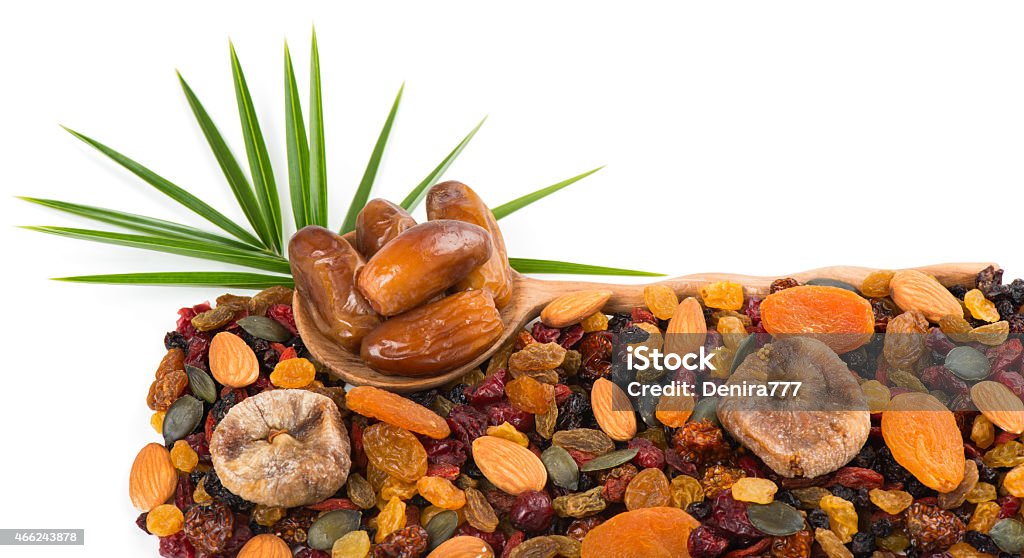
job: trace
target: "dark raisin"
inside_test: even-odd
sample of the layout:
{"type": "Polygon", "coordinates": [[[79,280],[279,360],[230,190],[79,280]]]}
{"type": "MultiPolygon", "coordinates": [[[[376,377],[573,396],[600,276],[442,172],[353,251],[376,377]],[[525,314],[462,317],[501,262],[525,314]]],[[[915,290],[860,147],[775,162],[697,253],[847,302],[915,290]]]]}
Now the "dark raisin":
{"type": "Polygon", "coordinates": [[[438,395],[438,391],[435,389],[424,391],[422,391],[410,394],[407,397],[411,400],[425,407],[429,408],[432,406],[438,395]]]}
{"type": "Polygon", "coordinates": [[[931,490],[915,478],[910,478],[905,484],[904,489],[916,499],[922,498],[931,494],[931,490]]]}
{"type": "Polygon", "coordinates": [[[445,396],[449,400],[458,405],[463,405],[467,403],[467,400],[464,393],[468,385],[459,383],[449,389],[445,396]]]}
{"type": "Polygon", "coordinates": [[[630,321],[630,315],[625,313],[616,313],[609,318],[608,331],[615,333],[619,333],[623,329],[629,325],[630,321]]]}
{"type": "Polygon", "coordinates": [[[584,423],[584,416],[592,414],[590,404],[586,394],[579,391],[573,391],[558,408],[558,414],[556,425],[556,430],[569,430],[582,427],[584,423]]]}
{"type": "Polygon", "coordinates": [[[650,333],[639,327],[634,325],[624,329],[620,334],[620,341],[627,344],[642,343],[646,341],[650,337],[650,333]]]}
{"type": "Polygon", "coordinates": [[[706,501],[701,501],[699,502],[694,502],[688,505],[685,511],[698,520],[704,520],[711,514],[711,505],[706,501]]]}
{"type": "Polygon", "coordinates": [[[429,534],[424,528],[418,525],[412,525],[398,530],[390,534],[379,544],[375,545],[372,554],[373,558],[418,558],[425,553],[429,545],[429,534]]]}
{"type": "Polygon", "coordinates": [[[964,534],[964,541],[972,546],[979,551],[988,554],[997,555],[1000,551],[998,547],[994,542],[991,537],[978,531],[970,530],[964,534]]]}
{"type": "Polygon", "coordinates": [[[188,341],[184,335],[176,331],[170,331],[165,334],[164,343],[165,349],[169,350],[173,348],[177,348],[187,352],[188,346],[188,341]]]}
{"type": "Polygon", "coordinates": [[[841,359],[847,364],[848,368],[861,375],[865,375],[869,369],[869,362],[867,350],[862,347],[856,350],[845,353],[841,355],[841,359]]]}
{"type": "Polygon", "coordinates": [[[147,527],[146,523],[148,516],[148,512],[142,512],[137,518],[135,524],[142,530],[148,534],[151,534],[147,527]]]}
{"type": "Polygon", "coordinates": [[[851,465],[868,469],[872,469],[876,459],[876,451],[871,445],[865,445],[851,462],[851,465]]]}
{"type": "Polygon", "coordinates": [[[857,558],[863,558],[871,555],[871,554],[876,548],[874,536],[868,533],[859,532],[854,534],[850,545],[850,549],[857,558]]]}
{"type": "Polygon", "coordinates": [[[1006,319],[1015,314],[1018,306],[1008,299],[1003,299],[996,302],[996,307],[1001,319],[1006,319]]]}
{"type": "Polygon", "coordinates": [[[775,495],[774,499],[781,502],[789,505],[795,508],[800,508],[800,502],[798,498],[791,492],[787,490],[781,490],[775,495]]]}
{"type": "Polygon", "coordinates": [[[831,487],[832,494],[838,497],[848,501],[853,502],[856,496],[856,492],[855,490],[842,485],[837,485],[831,487]]]}
{"type": "Polygon", "coordinates": [[[814,509],[809,512],[807,516],[807,521],[810,526],[816,529],[816,528],[829,529],[829,519],[827,514],[824,510],[818,509],[814,509]]]}
{"type": "Polygon", "coordinates": [[[961,285],[955,285],[948,288],[949,292],[958,299],[962,300],[968,291],[968,289],[961,285]]]}
{"type": "Polygon", "coordinates": [[[891,520],[883,517],[872,522],[871,527],[871,533],[877,537],[886,537],[892,534],[894,527],[891,520]]]}
{"type": "Polygon", "coordinates": [[[979,480],[985,482],[992,484],[996,484],[998,480],[998,473],[992,468],[984,464],[979,458],[975,460],[978,468],[979,480]]]}
{"type": "Polygon", "coordinates": [[[203,488],[213,498],[222,502],[234,511],[241,513],[251,510],[254,504],[234,494],[223,486],[215,469],[210,469],[207,473],[203,482],[203,488]]]}

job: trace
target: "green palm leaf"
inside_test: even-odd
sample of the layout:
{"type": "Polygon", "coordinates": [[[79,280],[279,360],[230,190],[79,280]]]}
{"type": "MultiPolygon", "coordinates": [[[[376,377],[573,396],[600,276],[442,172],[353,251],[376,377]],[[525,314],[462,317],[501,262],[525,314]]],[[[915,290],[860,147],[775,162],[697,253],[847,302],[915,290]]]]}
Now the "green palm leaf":
{"type": "Polygon", "coordinates": [[[400,103],[404,88],[404,83],[398,91],[388,116],[379,135],[361,181],[353,197],[341,229],[342,234],[355,230],[356,218],[368,201],[376,176],[400,103]]]}
{"type": "Polygon", "coordinates": [[[238,108],[251,174],[262,212],[263,220],[268,226],[270,237],[267,241],[277,253],[281,253],[282,239],[282,223],[280,203],[269,155],[253,105],[252,99],[239,61],[233,44],[229,44],[230,55],[238,108]]]}
{"type": "Polygon", "coordinates": [[[200,216],[246,243],[255,246],[261,246],[260,241],[251,234],[218,211],[190,193],[135,161],[97,141],[73,130],[65,127],[67,131],[79,139],[93,147],[158,190],[200,216]]]}
{"type": "Polygon", "coordinates": [[[522,273],[547,274],[601,275],[618,276],[634,276],[653,277],[664,276],[664,274],[658,273],[576,263],[550,260],[518,258],[509,258],[509,262],[512,268],[522,273]]]}
{"type": "Polygon", "coordinates": [[[259,203],[249,182],[242,170],[236,158],[230,150],[223,137],[198,98],[179,72],[177,75],[184,94],[197,121],[243,213],[252,227],[258,234],[264,246],[268,248],[272,248],[270,229],[260,209],[259,203]]]}
{"type": "Polygon", "coordinates": [[[154,272],[148,273],[106,274],[54,278],[54,280],[79,283],[126,285],[208,287],[250,289],[254,290],[277,286],[293,287],[294,283],[291,277],[239,272],[154,272]]]}
{"type": "Polygon", "coordinates": [[[291,202],[296,228],[300,229],[314,221],[310,212],[309,171],[310,159],[309,148],[290,51],[286,41],[285,46],[285,83],[286,115],[286,140],[291,202]]]}
{"type": "Polygon", "coordinates": [[[140,235],[76,228],[44,226],[27,226],[26,229],[72,238],[144,249],[221,262],[281,273],[291,273],[288,261],[279,256],[258,254],[211,243],[147,235],[140,235]]]}
{"type": "Polygon", "coordinates": [[[156,236],[173,237],[189,240],[211,241],[242,250],[253,251],[258,249],[241,242],[196,228],[160,219],[125,212],[55,200],[26,197],[18,197],[25,201],[71,214],[137,231],[148,233],[156,236]]]}
{"type": "Polygon", "coordinates": [[[309,138],[310,144],[309,173],[310,207],[309,212],[312,217],[311,224],[328,227],[328,206],[326,171],[326,159],[324,143],[324,131],[322,97],[318,48],[315,29],[312,35],[310,89],[310,115],[309,138]]]}
{"type": "Polygon", "coordinates": [[[446,157],[441,162],[432,172],[412,190],[400,204],[403,208],[410,212],[421,202],[426,193],[427,188],[437,183],[441,177],[448,169],[455,160],[462,152],[486,120],[485,116],[446,157]]]}
{"type": "Polygon", "coordinates": [[[514,212],[558,191],[604,168],[602,166],[536,191],[492,209],[496,219],[500,219],[509,215],[514,212]]]}

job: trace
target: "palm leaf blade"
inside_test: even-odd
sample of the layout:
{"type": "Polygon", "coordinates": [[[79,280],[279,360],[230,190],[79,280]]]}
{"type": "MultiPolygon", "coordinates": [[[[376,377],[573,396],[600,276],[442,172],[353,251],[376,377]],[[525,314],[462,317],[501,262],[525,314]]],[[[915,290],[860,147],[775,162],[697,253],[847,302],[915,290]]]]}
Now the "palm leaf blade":
{"type": "Polygon", "coordinates": [[[486,120],[485,116],[441,162],[432,172],[412,190],[400,204],[405,210],[411,212],[422,200],[426,193],[427,189],[438,181],[462,152],[486,120]]]}
{"type": "Polygon", "coordinates": [[[243,213],[266,247],[273,246],[270,242],[270,233],[267,224],[260,211],[259,203],[255,196],[253,189],[243,172],[237,160],[227,145],[222,135],[198,98],[179,72],[178,77],[184,94],[199,125],[243,213]]]}
{"type": "Polygon", "coordinates": [[[250,233],[232,221],[224,215],[195,196],[135,161],[97,141],[73,130],[65,128],[71,134],[99,151],[158,190],[200,216],[244,242],[257,246],[261,244],[259,240],[250,233]]]}
{"type": "Polygon", "coordinates": [[[547,274],[601,275],[618,276],[633,276],[654,277],[665,276],[659,273],[593,265],[551,260],[520,258],[509,258],[509,262],[512,268],[522,273],[547,274]]]}
{"type": "Polygon", "coordinates": [[[311,223],[309,191],[309,146],[304,123],[295,74],[289,49],[286,42],[285,47],[285,87],[286,109],[286,139],[291,203],[295,221],[296,229],[300,229],[311,223]]]}
{"type": "Polygon", "coordinates": [[[326,163],[321,83],[319,57],[315,28],[312,35],[310,90],[309,165],[310,214],[312,218],[311,224],[315,224],[326,227],[328,225],[326,163]]]}
{"type": "Polygon", "coordinates": [[[23,228],[65,237],[143,249],[215,261],[280,273],[290,273],[290,267],[287,260],[278,256],[257,254],[220,245],[180,239],[155,236],[129,234],[77,228],[44,226],[29,226],[23,228]]]}
{"type": "Polygon", "coordinates": [[[376,176],[400,103],[404,89],[404,83],[398,92],[372,152],[360,183],[354,194],[352,202],[349,207],[341,230],[343,234],[354,230],[358,214],[366,204],[375,181],[376,176]]]}
{"type": "Polygon", "coordinates": [[[146,273],[104,274],[53,278],[54,280],[68,282],[95,284],[135,285],[144,286],[176,286],[233,288],[257,290],[275,286],[293,286],[292,277],[239,272],[151,272],[146,273]]]}
{"type": "Polygon", "coordinates": [[[507,216],[512,213],[562,189],[600,170],[605,167],[601,166],[555,184],[541,189],[506,203],[493,209],[496,220],[507,216]]]}

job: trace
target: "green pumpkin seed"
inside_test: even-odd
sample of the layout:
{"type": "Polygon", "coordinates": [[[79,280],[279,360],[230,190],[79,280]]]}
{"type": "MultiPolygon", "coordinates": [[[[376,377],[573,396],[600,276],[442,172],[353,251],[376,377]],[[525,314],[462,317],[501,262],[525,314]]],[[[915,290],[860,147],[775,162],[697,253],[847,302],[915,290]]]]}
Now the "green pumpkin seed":
{"type": "Polygon", "coordinates": [[[757,350],[757,334],[746,335],[740,343],[736,350],[735,355],[730,367],[730,376],[749,355],[755,353],[757,350]]]}
{"type": "Polygon", "coordinates": [[[248,316],[237,321],[236,323],[249,334],[259,338],[274,342],[284,343],[293,337],[289,330],[273,319],[262,316],[248,316]]]}
{"type": "Polygon", "coordinates": [[[189,382],[189,386],[193,394],[210,404],[214,403],[217,396],[217,392],[215,384],[211,377],[203,370],[190,365],[185,365],[185,370],[187,374],[189,382]]]}
{"type": "Polygon", "coordinates": [[[428,548],[432,550],[451,537],[458,526],[458,516],[456,512],[450,510],[446,510],[437,514],[430,519],[425,528],[429,536],[430,544],[428,548]]]}
{"type": "Polygon", "coordinates": [[[552,445],[541,454],[541,459],[547,471],[549,479],[557,486],[571,490],[576,490],[578,486],[579,474],[579,469],[575,461],[568,452],[560,446],[552,445]]]}
{"type": "Polygon", "coordinates": [[[1024,523],[1014,519],[1007,518],[999,521],[991,528],[989,535],[1000,549],[1011,554],[1018,554],[1024,551],[1024,523]]]}
{"type": "Polygon", "coordinates": [[[330,550],[337,539],[354,530],[359,528],[362,516],[361,512],[343,509],[328,512],[318,518],[309,528],[307,534],[307,544],[314,549],[323,550],[330,550]]]}
{"type": "Polygon", "coordinates": [[[581,472],[590,472],[613,468],[628,462],[632,460],[638,452],[638,448],[625,449],[617,450],[592,459],[579,468],[581,472]]]}
{"type": "Polygon", "coordinates": [[[767,534],[775,536],[786,536],[791,535],[803,529],[804,521],[802,514],[790,505],[778,501],[774,501],[768,504],[749,504],[747,510],[748,520],[759,530],[767,534]]]}
{"type": "Polygon", "coordinates": [[[860,294],[859,289],[848,283],[834,279],[824,278],[816,278],[809,280],[805,283],[806,285],[827,286],[844,289],[855,293],[860,294]]]}
{"type": "Polygon", "coordinates": [[[947,355],[944,364],[945,367],[964,380],[975,381],[987,378],[991,372],[991,365],[987,357],[975,348],[967,346],[962,346],[953,348],[947,355]]]}
{"type": "Polygon", "coordinates": [[[163,423],[162,431],[166,445],[170,446],[176,441],[184,438],[193,432],[200,423],[202,419],[204,407],[201,401],[189,395],[184,395],[175,401],[166,412],[163,423]]]}
{"type": "Polygon", "coordinates": [[[718,397],[703,397],[696,403],[693,411],[687,422],[698,422],[705,419],[709,420],[716,425],[721,425],[717,416],[717,407],[718,397]]]}

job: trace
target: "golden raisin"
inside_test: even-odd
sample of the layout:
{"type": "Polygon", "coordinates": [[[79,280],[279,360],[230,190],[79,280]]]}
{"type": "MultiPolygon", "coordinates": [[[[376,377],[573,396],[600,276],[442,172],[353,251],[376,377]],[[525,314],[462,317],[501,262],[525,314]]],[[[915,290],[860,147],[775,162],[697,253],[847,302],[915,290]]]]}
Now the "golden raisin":
{"type": "Polygon", "coordinates": [[[418,489],[416,482],[408,482],[397,478],[393,476],[388,476],[384,481],[380,489],[380,500],[387,501],[394,497],[404,501],[413,498],[416,494],[418,489]]]}
{"type": "Polygon", "coordinates": [[[739,318],[731,316],[723,316],[718,321],[716,329],[722,336],[726,347],[735,351],[741,342],[745,339],[748,334],[746,329],[742,322],[739,318]]]}
{"type": "Polygon", "coordinates": [[[150,423],[153,428],[158,434],[162,434],[162,427],[166,411],[157,411],[151,416],[150,423]]]}
{"type": "Polygon", "coordinates": [[[486,431],[487,435],[502,438],[516,443],[524,447],[529,447],[529,440],[525,434],[518,430],[506,421],[498,426],[489,426],[486,431]]]}
{"type": "Polygon", "coordinates": [[[891,270],[878,270],[867,275],[861,284],[860,291],[865,297],[874,298],[881,298],[888,297],[890,293],[890,284],[895,272],[891,270]]]}
{"type": "Polygon", "coordinates": [[[177,440],[174,444],[170,452],[170,457],[175,468],[180,471],[187,473],[191,473],[198,464],[199,459],[198,455],[185,440],[177,440]]]}
{"type": "Polygon", "coordinates": [[[668,479],[660,469],[652,468],[646,468],[631,479],[625,490],[624,502],[628,510],[634,510],[643,508],[660,507],[669,505],[671,501],[671,492],[668,479]]]}
{"type": "Polygon", "coordinates": [[[661,320],[667,320],[671,318],[679,302],[678,296],[671,288],[663,284],[653,284],[645,287],[643,291],[643,298],[647,307],[655,317],[661,320]]]}
{"type": "Polygon", "coordinates": [[[951,314],[942,317],[939,321],[939,327],[943,334],[944,334],[952,340],[959,343],[965,343],[970,341],[970,334],[973,328],[963,315],[951,314]]]}
{"type": "Polygon", "coordinates": [[[165,537],[173,535],[181,531],[184,524],[184,515],[175,505],[167,504],[162,504],[149,511],[146,520],[146,528],[150,533],[159,537],[165,537]]]}
{"type": "Polygon", "coordinates": [[[316,371],[314,365],[308,360],[304,358],[292,358],[284,360],[278,362],[270,376],[271,383],[276,387],[285,388],[302,388],[307,386],[314,381],[316,371]]]}
{"type": "Polygon", "coordinates": [[[458,488],[450,481],[444,478],[431,476],[424,476],[417,481],[416,486],[418,493],[432,504],[441,508],[452,510],[456,510],[462,508],[466,503],[466,497],[463,491],[458,488]]]}
{"type": "Polygon", "coordinates": [[[364,450],[370,463],[387,474],[409,483],[414,483],[427,473],[427,454],[421,442],[409,431],[387,423],[376,423],[365,429],[363,438],[364,450]]]}
{"type": "Polygon", "coordinates": [[[547,412],[550,402],[554,397],[554,387],[549,384],[542,383],[529,376],[522,376],[507,383],[505,387],[506,394],[513,406],[523,411],[533,414],[541,414],[547,412]]]}
{"type": "Polygon", "coordinates": [[[815,528],[815,539],[829,558],[853,558],[853,554],[844,544],[841,538],[832,530],[820,528],[815,528]]]}
{"type": "Polygon", "coordinates": [[[964,299],[964,303],[967,308],[975,319],[983,320],[991,323],[998,321],[1000,317],[994,303],[986,298],[984,294],[978,289],[972,289],[965,294],[964,299]]]}
{"type": "Polygon", "coordinates": [[[990,501],[978,503],[967,525],[967,530],[972,530],[987,534],[992,527],[999,519],[1001,508],[996,502],[990,501]]]}
{"type": "Polygon", "coordinates": [[[867,401],[869,410],[873,413],[879,413],[884,411],[889,402],[891,397],[891,393],[888,387],[876,380],[870,380],[861,384],[861,389],[867,401]]]}
{"type": "Polygon", "coordinates": [[[197,483],[197,484],[192,496],[193,496],[193,501],[197,504],[204,504],[212,502],[213,498],[205,491],[205,477],[197,483]]]}
{"type": "Polygon", "coordinates": [[[376,521],[376,532],[374,540],[378,544],[382,542],[392,533],[405,526],[406,520],[406,504],[396,497],[392,497],[377,516],[376,521]]]}
{"type": "Polygon", "coordinates": [[[674,395],[662,394],[660,398],[655,411],[656,418],[664,425],[673,428],[678,428],[683,426],[691,416],[695,405],[695,400],[693,396],[678,394],[674,395]]]}
{"type": "Polygon", "coordinates": [[[335,541],[331,550],[331,558],[364,558],[368,556],[371,548],[371,543],[367,532],[363,530],[355,530],[347,533],[335,541]]]}
{"type": "Polygon", "coordinates": [[[858,516],[852,502],[833,495],[825,495],[819,503],[820,508],[827,513],[829,520],[829,524],[831,531],[835,533],[843,544],[849,543],[858,529],[858,516]]]}
{"type": "Polygon", "coordinates": [[[603,331],[607,330],[608,326],[608,319],[606,315],[601,312],[597,312],[585,318],[579,323],[583,328],[584,332],[603,331]]]}
{"type": "Polygon", "coordinates": [[[691,476],[683,474],[673,478],[670,484],[672,505],[685,510],[691,503],[704,501],[704,492],[703,488],[698,480],[691,476]]]}
{"type": "Polygon", "coordinates": [[[740,310],[743,305],[743,290],[740,284],[727,281],[720,281],[703,286],[700,290],[700,295],[705,306],[712,308],[728,310],[740,310]]]}
{"type": "Polygon", "coordinates": [[[775,483],[767,479],[751,477],[746,477],[737,480],[732,487],[732,495],[735,500],[760,504],[767,504],[772,502],[777,491],[778,487],[775,483]]]}
{"type": "Polygon", "coordinates": [[[975,417],[973,422],[970,437],[977,447],[981,449],[986,449],[994,443],[995,435],[994,425],[986,416],[980,414],[975,417]]]}
{"type": "MultiPolygon", "coordinates": [[[[968,493],[965,500],[970,503],[977,504],[983,502],[996,500],[997,494],[996,487],[990,483],[984,482],[978,482],[968,493]]],[[[1010,490],[1008,486],[1006,490],[1010,490]]]]}
{"type": "Polygon", "coordinates": [[[465,490],[466,504],[464,508],[465,518],[468,523],[473,527],[483,532],[490,533],[494,532],[500,522],[493,508],[482,492],[476,489],[467,487],[465,490]]]}
{"type": "Polygon", "coordinates": [[[1003,481],[1003,486],[1010,495],[1017,497],[1024,496],[1024,465],[1019,465],[1007,473],[1003,481]]]}
{"type": "Polygon", "coordinates": [[[869,497],[872,503],[885,512],[892,515],[897,515],[910,506],[913,501],[913,496],[906,492],[901,490],[891,490],[873,489],[869,491],[869,497]]]}
{"type": "Polygon", "coordinates": [[[1005,342],[1008,337],[1009,331],[1009,323],[1004,320],[984,325],[973,329],[969,334],[969,340],[992,346],[996,346],[1005,342]]]}

